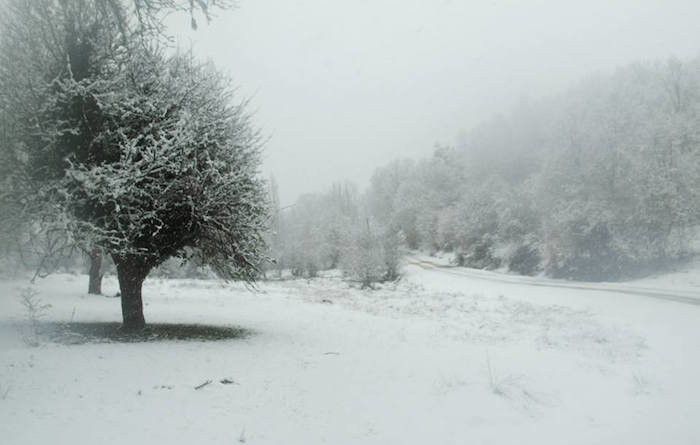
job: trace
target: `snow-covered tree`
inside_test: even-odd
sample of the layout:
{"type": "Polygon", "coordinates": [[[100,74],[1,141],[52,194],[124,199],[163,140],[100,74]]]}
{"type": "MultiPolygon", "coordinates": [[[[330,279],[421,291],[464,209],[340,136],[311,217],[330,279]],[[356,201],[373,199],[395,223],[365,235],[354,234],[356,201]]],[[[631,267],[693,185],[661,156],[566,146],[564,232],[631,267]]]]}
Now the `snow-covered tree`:
{"type": "Polygon", "coordinates": [[[140,288],[149,271],[172,256],[194,256],[226,278],[254,279],[263,257],[263,231],[267,217],[264,184],[258,177],[260,138],[251,123],[243,101],[236,101],[228,81],[211,66],[197,63],[191,56],[176,55],[169,58],[157,50],[157,41],[141,40],[132,46],[118,20],[104,21],[98,0],[42,4],[55,8],[41,12],[53,19],[42,19],[39,29],[29,26],[35,19],[34,5],[15,2],[16,14],[2,40],[2,57],[5,62],[16,56],[15,65],[4,65],[0,78],[4,113],[11,109],[16,118],[10,146],[24,154],[20,169],[32,189],[31,200],[51,216],[52,230],[71,235],[74,244],[102,246],[113,258],[118,272],[125,329],[140,329],[145,325],[140,288]],[[41,30],[56,30],[58,41],[48,44],[41,30]],[[38,68],[24,76],[24,70],[38,68]]]}
{"type": "Polygon", "coordinates": [[[348,276],[360,283],[362,288],[371,288],[374,283],[382,281],[385,276],[385,267],[382,249],[382,244],[378,234],[374,233],[367,219],[361,226],[357,228],[350,243],[346,254],[343,258],[343,269],[348,276]]]}
{"type": "MultiPolygon", "coordinates": [[[[149,60],[140,60],[127,76],[111,76],[112,80],[87,84],[69,80],[62,85],[59,104],[94,100],[98,105],[102,125],[93,142],[106,157],[100,162],[72,160],[56,189],[56,197],[72,218],[72,229],[75,234],[104,247],[110,252],[116,265],[120,284],[125,327],[141,327],[144,323],[141,302],[141,284],[152,269],[172,256],[191,255],[194,248],[199,259],[227,278],[254,279],[263,255],[262,231],[266,221],[266,201],[264,184],[257,177],[260,141],[245,110],[245,103],[233,104],[232,92],[225,79],[210,66],[197,64],[190,57],[178,56],[168,59],[154,54],[149,60]]],[[[79,122],[57,123],[59,134],[71,133],[79,122]]]]}
{"type": "MultiPolygon", "coordinates": [[[[156,42],[169,42],[163,19],[172,12],[183,12],[195,28],[200,17],[210,20],[216,9],[224,9],[233,6],[233,2],[224,0],[1,0],[0,5],[4,14],[0,18],[3,50],[1,55],[0,70],[5,91],[2,105],[10,111],[11,117],[31,115],[31,109],[36,109],[50,81],[62,77],[67,68],[77,80],[99,71],[100,67],[112,59],[123,57],[124,53],[156,42]]],[[[39,244],[55,245],[55,240],[45,243],[34,242],[38,235],[47,239],[44,209],[27,209],[27,205],[17,205],[28,200],[17,192],[30,188],[25,186],[9,191],[1,197],[5,217],[3,227],[14,227],[12,236],[3,236],[3,249],[13,243],[13,253],[27,251],[21,258],[33,260],[40,274],[51,270],[49,264],[62,260],[46,256],[58,254],[55,249],[45,249],[37,255],[33,252],[39,244]]],[[[14,185],[25,179],[16,174],[15,161],[12,151],[17,149],[16,144],[5,144],[1,147],[3,164],[10,172],[14,185]]],[[[90,292],[99,288],[99,267],[90,267],[90,292]]],[[[89,253],[99,252],[95,245],[83,250],[98,264],[100,257],[89,253]]]]}

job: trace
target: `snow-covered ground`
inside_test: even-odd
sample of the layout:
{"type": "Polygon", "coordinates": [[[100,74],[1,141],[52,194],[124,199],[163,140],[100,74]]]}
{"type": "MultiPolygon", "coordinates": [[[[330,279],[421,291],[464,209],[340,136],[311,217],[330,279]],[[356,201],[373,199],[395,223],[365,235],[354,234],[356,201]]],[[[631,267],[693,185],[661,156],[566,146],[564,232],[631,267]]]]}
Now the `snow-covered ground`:
{"type": "MultiPolygon", "coordinates": [[[[43,338],[36,348],[23,342],[21,323],[26,317],[17,295],[25,284],[17,281],[0,283],[0,443],[145,444],[496,444],[700,444],[700,306],[603,289],[540,286],[530,283],[477,277],[439,268],[408,264],[404,280],[373,291],[356,290],[335,277],[264,283],[254,292],[239,284],[189,280],[148,280],[145,287],[146,315],[149,322],[194,323],[244,327],[254,333],[245,338],[214,342],[183,341],[57,344],[43,338]],[[213,382],[198,390],[194,387],[209,380],[213,382]]],[[[56,275],[37,284],[41,299],[51,305],[46,320],[119,321],[119,299],[85,295],[86,276],[56,275]]],[[[692,271],[626,285],[693,294],[698,274],[692,271]]],[[[115,279],[105,280],[105,294],[116,293],[115,279]]]]}

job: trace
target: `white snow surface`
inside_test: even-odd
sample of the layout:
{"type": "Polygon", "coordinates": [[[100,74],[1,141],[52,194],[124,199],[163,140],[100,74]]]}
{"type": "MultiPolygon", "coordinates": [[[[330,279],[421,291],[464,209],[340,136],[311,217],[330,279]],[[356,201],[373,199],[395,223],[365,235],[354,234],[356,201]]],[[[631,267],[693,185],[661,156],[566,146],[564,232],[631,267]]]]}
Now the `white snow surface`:
{"type": "MultiPolygon", "coordinates": [[[[25,314],[17,295],[27,281],[5,281],[0,284],[0,444],[19,444],[479,444],[700,444],[700,306],[600,288],[559,288],[450,273],[454,271],[407,264],[403,280],[372,290],[355,289],[338,277],[261,283],[255,291],[243,285],[201,280],[147,280],[144,289],[147,321],[239,326],[255,332],[247,338],[213,342],[183,341],[59,344],[43,338],[36,348],[25,344],[20,333],[25,314]],[[194,387],[208,380],[213,382],[197,391],[194,387]],[[235,384],[219,383],[225,377],[235,384]]],[[[37,283],[40,298],[51,305],[46,320],[120,321],[119,299],[86,295],[87,276],[55,275],[37,283]]],[[[672,288],[689,294],[697,289],[697,273],[690,271],[628,284],[630,288],[672,288]]],[[[104,294],[114,295],[117,289],[115,278],[105,279],[104,294]]]]}

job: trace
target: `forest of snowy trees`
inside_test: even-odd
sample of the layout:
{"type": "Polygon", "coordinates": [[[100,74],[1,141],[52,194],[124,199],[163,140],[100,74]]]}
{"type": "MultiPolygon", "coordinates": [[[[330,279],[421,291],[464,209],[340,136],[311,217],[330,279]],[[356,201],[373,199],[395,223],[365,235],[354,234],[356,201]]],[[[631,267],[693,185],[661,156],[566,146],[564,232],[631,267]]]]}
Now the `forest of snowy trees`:
{"type": "MultiPolygon", "coordinates": [[[[633,64],[607,76],[595,76],[554,97],[538,100],[523,100],[508,113],[492,118],[461,137],[455,147],[438,147],[430,158],[418,160],[399,159],[376,170],[367,191],[361,194],[350,185],[337,185],[325,193],[304,196],[288,209],[282,209],[274,220],[277,231],[271,242],[280,267],[291,268],[296,275],[313,276],[317,270],[355,263],[358,257],[374,264],[375,278],[396,276],[392,256],[399,245],[431,252],[453,252],[457,264],[486,269],[504,268],[515,273],[532,275],[543,272],[552,277],[587,280],[612,280],[645,274],[693,255],[693,245],[700,219],[700,59],[685,61],[672,59],[665,62],[633,64]],[[370,238],[375,241],[364,246],[362,240],[370,238]]],[[[346,267],[355,277],[360,275],[351,267],[346,267]]]]}

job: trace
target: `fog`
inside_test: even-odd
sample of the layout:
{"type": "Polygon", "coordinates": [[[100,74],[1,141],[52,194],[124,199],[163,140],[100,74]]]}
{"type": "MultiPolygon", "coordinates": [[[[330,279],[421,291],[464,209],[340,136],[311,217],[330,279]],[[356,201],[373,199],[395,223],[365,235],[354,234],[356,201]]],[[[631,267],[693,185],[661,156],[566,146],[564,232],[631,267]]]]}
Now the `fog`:
{"type": "Polygon", "coordinates": [[[700,0],[470,0],[460,1],[352,0],[0,0],[0,420],[1,444],[289,444],[603,444],[700,444],[700,129],[700,0]]]}
{"type": "Polygon", "coordinates": [[[270,138],[264,153],[264,173],[277,179],[283,204],[293,202],[300,194],[325,189],[334,181],[350,180],[364,187],[374,168],[398,157],[416,157],[430,154],[436,143],[452,144],[459,134],[524,98],[537,98],[557,93],[593,73],[608,72],[633,61],[693,56],[698,50],[697,18],[700,14],[700,3],[692,0],[554,1],[413,1],[381,0],[352,2],[241,0],[235,10],[217,11],[210,24],[203,23],[193,32],[187,16],[172,16],[169,22],[181,48],[193,48],[198,55],[209,58],[230,74],[245,96],[252,97],[257,123],[270,138]]]}

